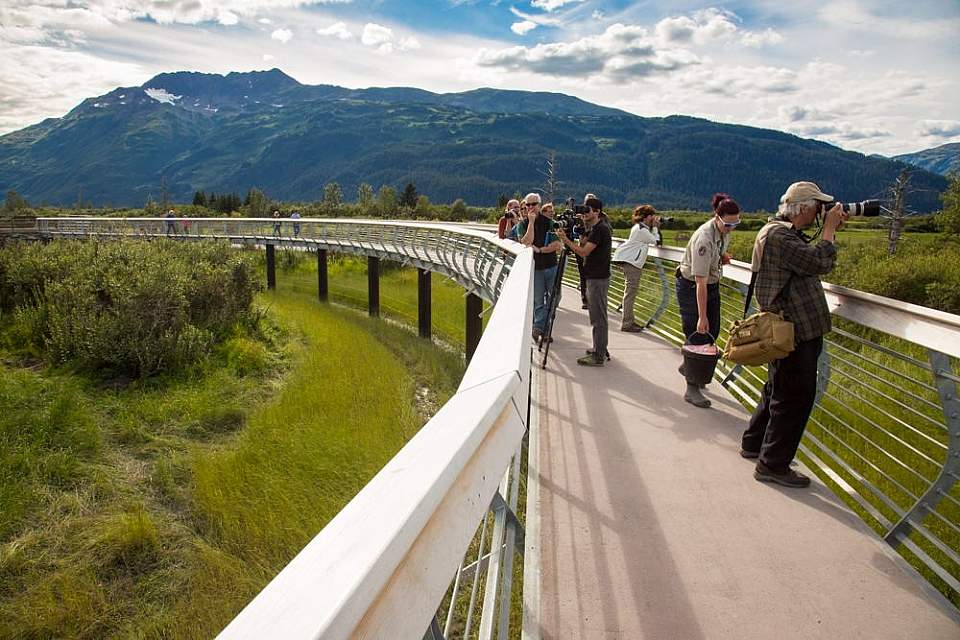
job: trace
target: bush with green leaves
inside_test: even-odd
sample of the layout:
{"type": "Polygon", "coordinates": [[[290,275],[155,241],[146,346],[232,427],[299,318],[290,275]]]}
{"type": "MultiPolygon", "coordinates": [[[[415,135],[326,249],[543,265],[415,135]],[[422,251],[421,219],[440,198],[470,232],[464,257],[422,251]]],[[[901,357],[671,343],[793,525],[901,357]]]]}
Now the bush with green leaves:
{"type": "Polygon", "coordinates": [[[250,322],[253,297],[261,287],[257,278],[255,256],[237,251],[225,243],[187,244],[163,240],[155,242],[66,242],[16,245],[0,250],[0,313],[13,315],[6,334],[9,347],[40,355],[55,363],[70,363],[80,367],[116,375],[145,376],[176,369],[207,356],[215,343],[228,335],[236,324],[250,322]]]}

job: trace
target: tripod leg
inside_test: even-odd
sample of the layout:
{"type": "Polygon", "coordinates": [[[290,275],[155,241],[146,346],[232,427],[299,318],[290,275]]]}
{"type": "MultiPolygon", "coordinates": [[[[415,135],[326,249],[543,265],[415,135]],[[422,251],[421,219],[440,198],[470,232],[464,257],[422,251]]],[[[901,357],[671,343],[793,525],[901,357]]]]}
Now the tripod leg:
{"type": "Polygon", "coordinates": [[[561,253],[556,275],[551,292],[546,330],[541,338],[540,346],[543,353],[541,364],[541,369],[545,369],[547,357],[548,357],[556,315],[561,295],[563,275],[565,268],[569,251],[566,247],[561,253]]]}

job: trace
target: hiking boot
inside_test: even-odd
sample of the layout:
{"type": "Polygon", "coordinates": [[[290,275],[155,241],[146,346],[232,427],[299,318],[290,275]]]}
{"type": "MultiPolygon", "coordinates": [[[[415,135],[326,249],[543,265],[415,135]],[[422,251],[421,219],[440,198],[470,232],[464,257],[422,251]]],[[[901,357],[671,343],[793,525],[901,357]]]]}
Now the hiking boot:
{"type": "Polygon", "coordinates": [[[684,394],[684,400],[700,408],[709,408],[711,405],[711,401],[703,396],[698,385],[689,383],[688,382],[686,391],[684,394]]]}
{"type": "Polygon", "coordinates": [[[595,353],[591,353],[580,358],[577,361],[578,365],[599,367],[604,365],[603,359],[597,358],[595,353]]]}
{"type": "Polygon", "coordinates": [[[539,342],[543,334],[542,330],[538,328],[534,327],[532,331],[532,337],[535,342],[539,342]]]}
{"type": "Polygon", "coordinates": [[[755,479],[762,482],[770,482],[793,488],[803,488],[810,485],[810,478],[790,468],[782,472],[778,472],[770,468],[761,462],[758,462],[755,469],[754,474],[755,479]]]}
{"type": "Polygon", "coordinates": [[[746,450],[741,448],[739,451],[739,455],[743,458],[748,459],[755,459],[759,457],[759,451],[752,451],[746,450]]]}
{"type": "Polygon", "coordinates": [[[644,327],[635,323],[621,328],[622,333],[623,332],[638,333],[643,331],[644,327]]]}

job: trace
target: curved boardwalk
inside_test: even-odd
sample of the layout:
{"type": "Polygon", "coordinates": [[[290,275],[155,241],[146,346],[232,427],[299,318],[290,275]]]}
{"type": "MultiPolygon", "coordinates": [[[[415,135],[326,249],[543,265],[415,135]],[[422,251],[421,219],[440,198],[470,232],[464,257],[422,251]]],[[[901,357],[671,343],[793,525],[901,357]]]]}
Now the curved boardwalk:
{"type": "Polygon", "coordinates": [[[737,444],[748,414],[716,381],[707,388],[714,407],[704,411],[682,401],[678,349],[653,335],[620,333],[619,314],[610,313],[612,361],[602,368],[580,367],[575,361],[589,344],[589,324],[576,293],[565,289],[546,372],[539,371],[538,425],[539,431],[539,534],[527,549],[540,564],[539,613],[530,612],[539,625],[526,629],[532,638],[573,639],[823,638],[828,639],[875,638],[960,639],[960,618],[950,605],[927,585],[815,477],[810,489],[787,489],[753,480],[753,462],[739,457],[737,444]]]}

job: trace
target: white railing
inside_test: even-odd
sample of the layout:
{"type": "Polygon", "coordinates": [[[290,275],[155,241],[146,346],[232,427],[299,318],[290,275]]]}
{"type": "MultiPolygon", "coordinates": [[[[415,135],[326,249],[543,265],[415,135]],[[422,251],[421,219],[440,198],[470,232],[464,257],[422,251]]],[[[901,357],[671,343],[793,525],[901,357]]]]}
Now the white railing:
{"type": "MultiPolygon", "coordinates": [[[[516,493],[529,396],[533,266],[530,249],[494,238],[487,232],[455,225],[362,221],[302,220],[296,224],[284,219],[279,235],[274,235],[276,220],[47,218],[37,220],[40,232],[52,238],[132,238],[225,239],[234,243],[269,244],[299,248],[316,248],[381,257],[444,273],[495,305],[477,349],[455,394],[317,536],[227,625],[218,638],[419,638],[438,624],[435,617],[454,576],[478,575],[485,566],[487,587],[476,624],[487,639],[505,626],[510,606],[497,608],[497,602],[509,602],[509,574],[517,530],[510,507],[516,508],[516,493]],[[481,522],[485,537],[487,513],[494,512],[490,552],[466,572],[464,556],[481,522]]],[[[471,619],[478,599],[473,596],[467,619],[471,619]]],[[[448,622],[455,612],[450,604],[448,622]]]]}

